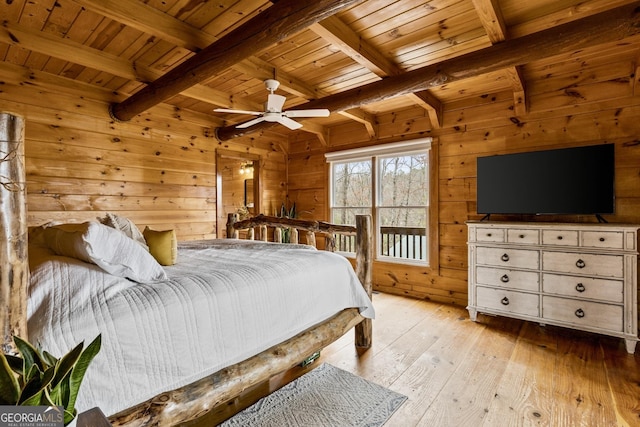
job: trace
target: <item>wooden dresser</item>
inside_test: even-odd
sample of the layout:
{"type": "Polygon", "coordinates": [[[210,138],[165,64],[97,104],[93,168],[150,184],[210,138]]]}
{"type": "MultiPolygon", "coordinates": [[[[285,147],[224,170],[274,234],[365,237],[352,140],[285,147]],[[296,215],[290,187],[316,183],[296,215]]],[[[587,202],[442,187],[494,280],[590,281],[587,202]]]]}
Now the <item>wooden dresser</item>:
{"type": "Polygon", "coordinates": [[[601,224],[468,222],[468,310],[472,320],[476,321],[478,312],[506,316],[599,333],[624,338],[628,353],[634,353],[638,337],[638,225],[601,224]]]}

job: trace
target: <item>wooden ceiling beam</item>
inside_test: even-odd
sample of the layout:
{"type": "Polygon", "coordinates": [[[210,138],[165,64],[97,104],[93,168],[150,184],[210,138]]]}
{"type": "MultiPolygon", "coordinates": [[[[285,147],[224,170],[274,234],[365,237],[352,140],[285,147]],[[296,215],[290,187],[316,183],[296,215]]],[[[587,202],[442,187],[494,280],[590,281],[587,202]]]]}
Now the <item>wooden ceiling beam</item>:
{"type": "Polygon", "coordinates": [[[506,26],[500,7],[497,0],[472,0],[474,7],[487,34],[492,44],[504,41],[507,33],[506,26]]]}
{"type": "MultiPolygon", "coordinates": [[[[5,22],[0,30],[0,41],[12,45],[87,67],[133,81],[146,82],[154,80],[160,77],[161,73],[156,70],[137,65],[129,61],[70,40],[61,38],[45,32],[37,32],[11,23],[5,22]]],[[[252,110],[263,108],[257,103],[252,103],[241,100],[231,100],[228,94],[203,85],[197,85],[181,92],[186,96],[226,108],[232,108],[252,110]]]]}
{"type": "MultiPolygon", "coordinates": [[[[339,49],[345,54],[381,78],[403,74],[404,70],[396,63],[385,56],[376,48],[354,31],[337,16],[333,16],[311,26],[310,29],[323,39],[339,49]]],[[[439,128],[442,120],[441,114],[442,110],[441,102],[434,96],[412,94],[408,96],[417,104],[426,109],[434,128],[439,128]]],[[[372,120],[362,121],[371,137],[375,137],[375,117],[367,113],[372,120]]],[[[350,117],[358,120],[358,115],[350,117]]]]}
{"type": "Polygon", "coordinates": [[[338,48],[344,53],[355,61],[371,71],[379,77],[402,74],[403,70],[395,63],[386,57],[377,49],[365,40],[348,26],[338,17],[333,16],[311,26],[311,30],[326,41],[338,48]]]}
{"type": "MultiPolygon", "coordinates": [[[[492,44],[500,43],[507,39],[507,27],[501,10],[497,0],[473,0],[474,6],[484,28],[492,44]]],[[[513,89],[514,93],[514,112],[517,117],[521,117],[525,115],[528,109],[528,99],[526,96],[526,87],[520,67],[515,66],[513,67],[508,67],[505,71],[513,89]]]]}
{"type": "MultiPolygon", "coordinates": [[[[523,65],[533,61],[565,53],[569,53],[592,46],[621,40],[640,35],[640,5],[637,1],[633,4],[617,8],[526,36],[509,40],[466,54],[379,81],[371,83],[301,105],[299,109],[316,108],[326,108],[333,112],[342,111],[359,106],[388,99],[499,70],[523,65]]],[[[215,135],[222,141],[238,137],[238,130],[233,127],[218,128],[215,135]]],[[[270,124],[261,123],[244,130],[243,134],[259,130],[270,124]]]]}
{"type": "Polygon", "coordinates": [[[316,135],[322,145],[326,147],[328,145],[329,137],[329,132],[327,128],[323,126],[317,124],[309,120],[303,120],[299,123],[303,124],[303,128],[305,131],[316,135]]]}
{"type": "MultiPolygon", "coordinates": [[[[168,14],[161,12],[145,3],[128,0],[71,0],[80,6],[123,24],[196,53],[218,40],[218,38],[198,28],[192,26],[168,14]]],[[[280,70],[275,69],[273,65],[255,56],[250,57],[233,65],[231,68],[260,80],[264,80],[276,77],[281,83],[280,88],[289,93],[308,99],[315,99],[319,97],[315,90],[299,80],[280,70]]]]}
{"type": "Polygon", "coordinates": [[[358,122],[364,125],[367,132],[370,138],[372,139],[376,138],[377,134],[377,122],[376,117],[372,114],[368,113],[363,110],[358,108],[353,108],[355,109],[351,109],[339,112],[339,114],[358,122]]]}
{"type": "Polygon", "coordinates": [[[180,47],[196,52],[216,41],[216,37],[198,29],[190,25],[140,1],[122,0],[70,0],[82,7],[147,34],[153,35],[180,47]]]}
{"type": "Polygon", "coordinates": [[[126,121],[149,108],[222,71],[264,49],[319,21],[328,17],[351,5],[358,3],[363,0],[317,0],[313,2],[301,2],[297,0],[280,0],[275,4],[210,45],[197,54],[174,68],[123,102],[112,105],[110,113],[114,119],[126,121]]]}
{"type": "Polygon", "coordinates": [[[522,117],[528,112],[528,98],[526,95],[526,89],[521,69],[521,67],[508,67],[505,71],[511,83],[511,85],[514,91],[514,112],[517,117],[522,117]]]}
{"type": "Polygon", "coordinates": [[[509,27],[509,34],[511,38],[520,37],[538,32],[548,28],[566,23],[608,10],[612,8],[636,3],[634,0],[587,0],[576,3],[574,6],[567,7],[550,14],[543,15],[537,18],[509,27]]]}
{"type": "MultiPolygon", "coordinates": [[[[194,27],[168,14],[161,12],[145,3],[135,2],[128,0],[70,0],[81,6],[116,21],[194,52],[197,52],[219,39],[205,31],[194,27]]],[[[330,95],[328,93],[318,90],[256,56],[251,56],[231,66],[233,70],[260,80],[275,78],[280,82],[280,89],[288,93],[310,100],[330,95]]],[[[229,103],[229,95],[222,104],[220,96],[211,97],[209,91],[201,89],[208,87],[199,85],[198,90],[181,93],[186,96],[196,95],[195,99],[210,103],[219,107],[249,110],[260,110],[263,106],[257,105],[250,107],[240,107],[241,100],[235,100],[236,106],[224,105],[229,103]]],[[[360,114],[354,111],[354,115],[340,113],[346,117],[361,122],[357,117],[367,115],[363,110],[360,114]]],[[[373,125],[365,124],[369,132],[373,125]]],[[[158,79],[159,74],[147,81],[158,79]]]]}
{"type": "Polygon", "coordinates": [[[429,91],[428,90],[424,90],[407,95],[413,98],[420,105],[426,110],[429,117],[432,128],[436,129],[440,129],[442,126],[444,110],[444,104],[429,91]]]}

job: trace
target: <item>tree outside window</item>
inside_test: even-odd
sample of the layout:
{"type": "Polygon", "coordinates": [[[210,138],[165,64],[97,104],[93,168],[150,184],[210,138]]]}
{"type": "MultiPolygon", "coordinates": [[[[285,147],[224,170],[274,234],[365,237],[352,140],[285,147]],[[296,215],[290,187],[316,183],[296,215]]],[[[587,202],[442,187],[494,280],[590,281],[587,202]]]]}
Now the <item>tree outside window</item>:
{"type": "MultiPolygon", "coordinates": [[[[331,161],[331,221],[338,224],[355,225],[355,216],[359,214],[371,214],[374,220],[374,229],[376,234],[377,258],[392,261],[424,263],[428,261],[428,245],[429,169],[428,150],[394,153],[384,152],[377,156],[373,155],[363,158],[361,154],[358,158],[331,161]]],[[[349,242],[338,242],[338,250],[353,251],[353,245],[349,242]]]]}

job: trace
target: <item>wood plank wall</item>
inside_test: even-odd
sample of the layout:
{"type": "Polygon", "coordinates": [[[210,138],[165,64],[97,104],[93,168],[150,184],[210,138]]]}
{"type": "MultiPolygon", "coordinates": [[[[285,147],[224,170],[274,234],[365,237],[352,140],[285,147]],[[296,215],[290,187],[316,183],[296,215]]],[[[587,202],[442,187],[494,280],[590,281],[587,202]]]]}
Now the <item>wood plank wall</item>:
{"type": "Polygon", "coordinates": [[[258,155],[265,166],[263,187],[266,194],[273,199],[281,200],[286,190],[286,158],[281,148],[287,141],[280,137],[265,135],[260,138],[221,144],[211,136],[212,123],[211,116],[195,112],[176,110],[163,103],[125,123],[115,123],[108,115],[108,104],[123,99],[123,95],[82,83],[2,63],[0,67],[0,108],[26,118],[26,168],[28,191],[28,226],[34,226],[50,221],[85,221],[111,212],[129,217],[142,229],[147,225],[155,229],[175,229],[179,240],[216,237],[216,148],[258,155]]]}
{"type": "MultiPolygon", "coordinates": [[[[609,68],[605,76],[592,75],[582,80],[584,84],[576,84],[577,78],[561,75],[534,82],[529,89],[529,111],[522,117],[514,117],[513,92],[487,94],[457,102],[445,103],[443,128],[431,133],[427,112],[418,107],[379,116],[376,130],[378,138],[371,141],[361,125],[352,124],[331,128],[329,150],[313,138],[300,133],[290,143],[289,168],[289,194],[292,201],[296,201],[299,209],[308,211],[313,218],[326,218],[328,214],[328,167],[324,158],[325,151],[417,138],[432,135],[439,146],[438,164],[439,270],[404,265],[377,263],[374,268],[374,286],[377,290],[462,305],[467,304],[467,233],[465,221],[481,219],[476,213],[476,157],[486,155],[597,144],[606,142],[615,144],[616,172],[616,214],[606,216],[609,222],[640,224],[640,94],[634,90],[635,83],[634,64],[627,63],[625,67],[609,68]],[[567,81],[573,82],[570,90],[566,88],[567,81]]],[[[492,220],[594,222],[596,217],[564,216],[560,217],[510,216],[492,216],[492,220]]]]}
{"type": "MultiPolygon", "coordinates": [[[[200,113],[177,110],[162,104],[126,123],[114,123],[107,115],[107,105],[124,97],[91,85],[0,63],[0,101],[3,110],[26,117],[26,155],[28,187],[28,226],[38,225],[51,220],[88,220],[109,211],[131,217],[142,229],[146,224],[157,229],[176,228],[180,240],[212,237],[216,235],[216,197],[215,150],[219,148],[260,155],[263,180],[263,212],[270,213],[286,200],[296,202],[301,218],[327,219],[327,167],[323,154],[328,149],[309,133],[297,132],[289,142],[272,133],[221,144],[211,137],[212,117],[200,113]],[[289,158],[283,155],[288,146],[289,158]]],[[[330,150],[432,136],[439,145],[439,270],[377,263],[374,272],[375,289],[462,305],[466,305],[466,220],[480,218],[475,212],[475,159],[480,155],[611,142],[616,144],[616,214],[607,218],[612,222],[640,223],[640,104],[635,64],[629,63],[578,79],[565,75],[531,81],[528,88],[529,112],[521,118],[513,114],[513,92],[487,94],[445,104],[443,128],[432,132],[426,110],[416,107],[378,116],[376,128],[378,139],[371,141],[362,124],[350,123],[330,128],[330,150]]],[[[564,217],[563,221],[592,221],[592,218],[564,217]]],[[[534,221],[541,218],[503,218],[534,221]]]]}

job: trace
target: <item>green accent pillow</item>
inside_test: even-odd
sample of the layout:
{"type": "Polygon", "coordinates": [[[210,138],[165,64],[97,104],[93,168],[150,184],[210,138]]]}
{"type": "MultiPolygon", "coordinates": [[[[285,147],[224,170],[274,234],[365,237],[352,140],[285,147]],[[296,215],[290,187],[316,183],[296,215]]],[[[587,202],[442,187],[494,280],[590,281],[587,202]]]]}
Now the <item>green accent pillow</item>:
{"type": "Polygon", "coordinates": [[[156,231],[151,229],[147,226],[143,231],[143,235],[148,246],[151,254],[161,265],[166,266],[175,265],[177,258],[177,240],[175,230],[156,231]]]}

